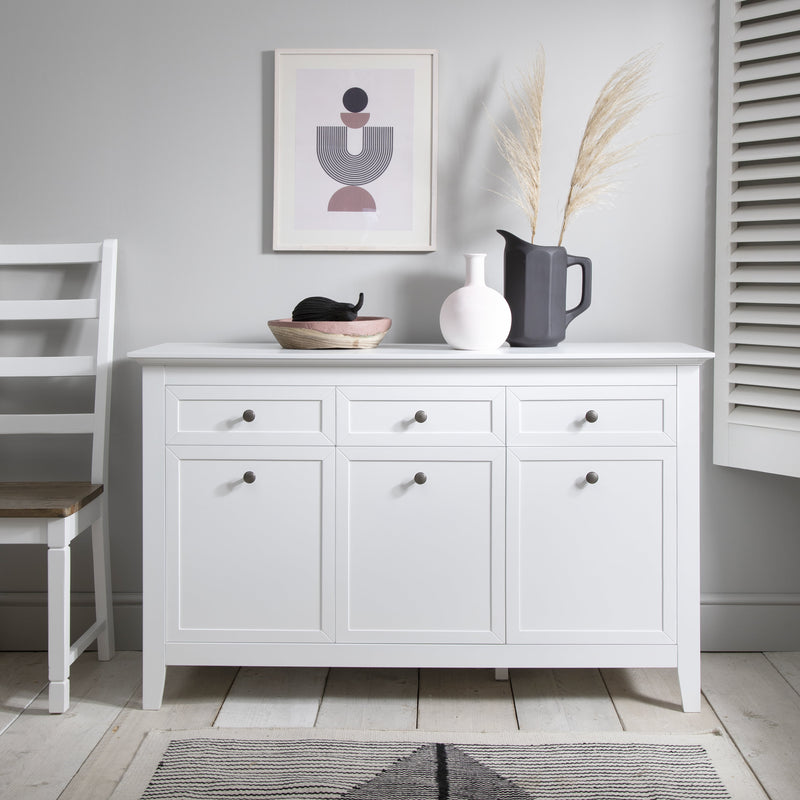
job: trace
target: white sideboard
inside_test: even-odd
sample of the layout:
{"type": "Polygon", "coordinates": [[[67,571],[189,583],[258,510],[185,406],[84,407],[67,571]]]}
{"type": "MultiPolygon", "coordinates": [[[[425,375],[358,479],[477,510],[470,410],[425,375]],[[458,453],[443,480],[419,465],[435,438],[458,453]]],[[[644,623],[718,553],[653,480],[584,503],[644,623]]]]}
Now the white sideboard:
{"type": "Polygon", "coordinates": [[[423,667],[677,667],[685,711],[700,709],[698,516],[699,370],[712,353],[682,344],[562,344],[554,348],[504,348],[487,354],[453,350],[443,345],[384,345],[372,350],[285,350],[270,344],[164,344],[129,354],[142,365],[143,417],[144,662],[143,706],[159,708],[168,664],[423,667]]]}

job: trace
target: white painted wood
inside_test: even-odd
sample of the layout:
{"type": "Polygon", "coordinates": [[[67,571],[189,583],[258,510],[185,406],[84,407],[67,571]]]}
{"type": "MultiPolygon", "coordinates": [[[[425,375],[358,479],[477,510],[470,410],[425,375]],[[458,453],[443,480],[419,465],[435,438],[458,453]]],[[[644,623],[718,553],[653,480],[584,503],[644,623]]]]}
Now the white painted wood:
{"type": "Polygon", "coordinates": [[[369,387],[352,387],[340,388],[337,393],[337,441],[339,445],[406,445],[468,446],[501,444],[505,438],[505,390],[501,387],[458,387],[410,388],[394,386],[389,388],[369,387]]]}
{"type": "MultiPolygon", "coordinates": [[[[140,692],[135,691],[125,706],[105,730],[97,745],[81,765],[63,792],[58,796],[60,800],[108,800],[133,758],[146,734],[152,730],[174,730],[207,728],[212,725],[237,671],[231,667],[176,667],[171,670],[166,682],[163,705],[159,711],[141,712],[140,692]]],[[[141,657],[139,653],[121,655],[125,658],[131,658],[135,667],[140,667],[141,657]]]]}
{"type": "Polygon", "coordinates": [[[546,732],[568,732],[617,731],[622,729],[618,716],[599,671],[583,669],[520,669],[511,671],[511,679],[519,729],[546,732]]]}
{"type": "Polygon", "coordinates": [[[5,732],[33,701],[47,686],[47,653],[31,652],[16,653],[12,652],[0,652],[0,736],[5,732]]]}
{"type": "Polygon", "coordinates": [[[474,642],[502,641],[504,627],[502,574],[504,515],[504,448],[443,448],[415,447],[411,448],[346,448],[339,450],[337,466],[337,568],[338,582],[336,639],[342,642],[474,642]]]}
{"type": "Polygon", "coordinates": [[[674,444],[676,419],[675,398],[675,386],[607,387],[570,387],[510,387],[508,393],[508,443],[514,445],[552,446],[557,445],[577,446],[596,445],[655,445],[670,446],[674,444]]]}
{"type": "Polygon", "coordinates": [[[167,454],[167,524],[177,533],[168,540],[166,554],[167,603],[167,637],[173,641],[330,641],[333,637],[333,575],[334,541],[333,447],[278,448],[185,446],[172,448],[167,454]]]}
{"type": "MultiPolygon", "coordinates": [[[[94,355],[30,356],[0,358],[0,376],[24,377],[37,376],[94,375],[94,407],[89,414],[1,415],[0,433],[90,433],[92,438],[90,480],[99,485],[107,481],[111,369],[113,346],[117,248],[116,239],[97,243],[71,245],[0,245],[0,266],[88,264],[98,272],[96,296],[62,300],[7,300],[0,303],[0,319],[43,320],[98,317],[94,355]]],[[[113,655],[113,618],[111,610],[110,563],[108,555],[107,514],[101,514],[107,498],[103,495],[66,518],[54,519],[19,516],[0,519],[0,544],[25,542],[48,545],[48,639],[51,713],[60,713],[68,710],[70,691],[69,669],[71,663],[97,637],[100,657],[106,659],[113,655]],[[70,541],[90,526],[94,529],[92,534],[97,619],[70,646],[70,541]]]]}
{"type": "Polygon", "coordinates": [[[172,444],[326,445],[334,443],[335,392],[331,387],[241,386],[178,386],[170,388],[166,395],[167,409],[167,441],[172,444]]]}
{"type": "Polygon", "coordinates": [[[673,449],[649,448],[570,448],[563,454],[551,448],[516,448],[509,452],[508,587],[508,639],[517,642],[666,642],[675,640],[675,502],[673,449]],[[594,472],[597,483],[587,482],[594,472]]]}
{"type": "Polygon", "coordinates": [[[326,668],[265,668],[243,667],[236,677],[214,723],[214,727],[249,728],[285,727],[290,728],[309,728],[314,726],[325,686],[328,673],[326,668]]]}
{"type": "Polygon", "coordinates": [[[707,699],[772,800],[796,800],[800,777],[800,761],[796,758],[800,748],[800,697],[773,665],[761,653],[742,653],[726,654],[708,653],[703,655],[703,690],[707,699]]]}
{"type": "Polygon", "coordinates": [[[768,659],[784,678],[794,689],[800,696],[800,653],[796,652],[771,652],[764,654],[768,659]]]}
{"type": "Polygon", "coordinates": [[[46,693],[42,693],[0,738],[0,792],[3,797],[31,800],[56,800],[115,720],[138,684],[140,660],[138,654],[122,653],[110,662],[100,662],[87,653],[73,665],[70,713],[55,716],[49,715],[46,693]]]}
{"type": "Polygon", "coordinates": [[[415,730],[417,720],[418,669],[386,669],[344,668],[330,671],[315,725],[320,728],[337,728],[361,730],[415,730]]]}
{"type": "MultiPolygon", "coordinates": [[[[433,345],[388,345],[364,352],[288,350],[255,344],[167,344],[130,354],[143,364],[144,496],[144,705],[158,708],[167,664],[211,663],[246,666],[559,668],[564,667],[676,667],[682,657],[687,709],[700,694],[690,650],[699,647],[690,624],[692,597],[684,603],[686,629],[678,624],[678,593],[687,572],[698,567],[694,541],[697,509],[691,462],[697,455],[695,415],[698,368],[711,354],[682,344],[599,344],[477,353],[433,345]],[[302,397],[309,388],[336,392],[337,405],[331,453],[336,453],[335,510],[321,539],[336,544],[336,570],[322,570],[322,584],[275,610],[270,588],[255,582],[247,545],[219,553],[220,535],[258,542],[254,521],[266,518],[279,530],[291,514],[262,496],[244,513],[228,512],[221,498],[261,484],[235,485],[252,459],[301,462],[313,449],[300,439],[266,450],[244,432],[237,447],[205,439],[214,423],[214,404],[236,400],[230,419],[277,389],[302,397]],[[531,448],[524,462],[537,464],[540,471],[521,483],[519,451],[502,446],[506,408],[499,398],[517,391],[532,399],[600,402],[612,425],[587,447],[563,446],[580,438],[563,438],[556,446],[531,448]],[[516,549],[505,559],[505,514],[512,532],[523,510],[532,550],[525,567],[540,583],[526,582],[525,612],[544,620],[533,638],[519,638],[520,627],[504,623],[505,608],[519,604],[521,581],[516,549]],[[265,629],[259,620],[272,613],[301,614],[308,596],[338,616],[327,641],[308,639],[319,626],[265,629]],[[460,446],[433,446],[417,436],[441,408],[449,414],[442,430],[449,437],[464,433],[460,446]],[[178,406],[191,397],[208,404],[196,420],[180,429],[178,406]],[[569,536],[595,536],[566,547],[557,534],[566,518],[569,536]],[[493,432],[495,444],[466,445],[471,434],[493,432]],[[597,489],[594,500],[570,507],[582,490],[597,489]],[[578,468],[571,485],[556,492],[554,482],[578,468]],[[593,468],[602,475],[599,485],[578,485],[593,468]],[[677,493],[677,458],[688,469],[677,493]],[[476,399],[483,409],[478,417],[462,410],[476,399]],[[429,414],[425,423],[409,422],[420,409],[429,414]],[[505,482],[506,457],[517,478],[505,482]],[[633,402],[633,416],[613,404],[633,402]],[[541,509],[527,502],[539,492],[541,509]],[[420,399],[441,405],[419,408],[420,399]],[[357,435],[363,446],[345,444],[357,435]],[[679,518],[678,503],[690,499],[679,518]],[[236,464],[234,478],[222,475],[236,464]],[[661,446],[644,444],[654,435],[661,446]],[[680,543],[686,525],[687,547],[680,543]]],[[[286,571],[309,581],[316,556],[287,544],[286,571]]],[[[286,480],[285,501],[302,517],[306,495],[303,479],[286,480]]]]}
{"type": "Polygon", "coordinates": [[[420,675],[418,723],[418,730],[451,731],[480,731],[517,730],[517,724],[510,683],[502,681],[496,681],[491,670],[479,669],[456,670],[448,669],[422,669],[420,675]]]}

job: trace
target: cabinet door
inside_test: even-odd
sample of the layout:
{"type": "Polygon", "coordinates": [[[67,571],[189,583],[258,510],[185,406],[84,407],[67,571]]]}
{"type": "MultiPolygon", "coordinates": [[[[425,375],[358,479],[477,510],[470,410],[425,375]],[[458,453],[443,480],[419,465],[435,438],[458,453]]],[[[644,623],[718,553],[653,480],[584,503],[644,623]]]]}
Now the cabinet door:
{"type": "Polygon", "coordinates": [[[337,469],[337,640],[355,642],[493,642],[502,640],[504,609],[504,448],[410,448],[349,448],[339,451],[337,469]]]}
{"type": "Polygon", "coordinates": [[[184,446],[167,451],[167,638],[171,641],[326,641],[332,638],[333,588],[333,447],[276,448],[184,446]]]}
{"type": "Polygon", "coordinates": [[[508,566],[508,641],[528,643],[654,644],[675,642],[676,608],[676,557],[674,449],[667,448],[520,448],[509,451],[508,566]]]}

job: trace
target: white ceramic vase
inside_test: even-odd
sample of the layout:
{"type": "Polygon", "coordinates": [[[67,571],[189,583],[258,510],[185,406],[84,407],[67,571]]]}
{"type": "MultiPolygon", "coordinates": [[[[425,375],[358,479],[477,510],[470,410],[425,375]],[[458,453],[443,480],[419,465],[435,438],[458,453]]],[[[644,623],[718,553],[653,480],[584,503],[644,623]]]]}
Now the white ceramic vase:
{"type": "Polygon", "coordinates": [[[452,348],[465,350],[493,350],[499,348],[506,341],[511,325],[511,314],[509,306],[503,295],[485,284],[485,253],[468,253],[464,255],[466,262],[466,284],[452,293],[445,299],[440,312],[440,326],[443,337],[452,348]]]}

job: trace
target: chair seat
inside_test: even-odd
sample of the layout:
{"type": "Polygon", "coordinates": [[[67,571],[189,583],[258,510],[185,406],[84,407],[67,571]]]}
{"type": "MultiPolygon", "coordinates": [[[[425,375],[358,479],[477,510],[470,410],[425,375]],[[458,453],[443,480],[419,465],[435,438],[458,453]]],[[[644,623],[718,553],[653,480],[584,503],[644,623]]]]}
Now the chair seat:
{"type": "Polygon", "coordinates": [[[87,482],[0,482],[0,517],[13,518],[65,518],[75,513],[100,495],[104,489],[103,484],[95,484],[87,482]]]}

